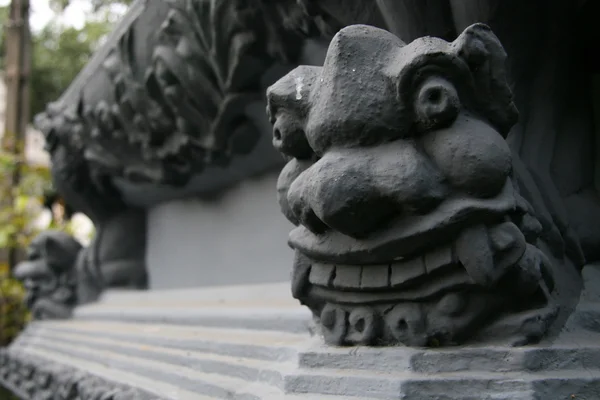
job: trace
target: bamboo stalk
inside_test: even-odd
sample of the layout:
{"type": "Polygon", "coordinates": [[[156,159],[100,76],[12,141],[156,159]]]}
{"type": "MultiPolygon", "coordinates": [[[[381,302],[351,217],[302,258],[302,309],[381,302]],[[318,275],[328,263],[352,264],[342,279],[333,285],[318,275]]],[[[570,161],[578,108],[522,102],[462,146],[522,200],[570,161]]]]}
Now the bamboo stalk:
{"type": "MultiPolygon", "coordinates": [[[[5,131],[1,141],[3,149],[15,155],[18,160],[23,159],[25,141],[30,112],[29,108],[31,60],[31,34],[29,24],[29,0],[11,0],[9,12],[9,19],[5,27],[6,41],[5,73],[6,89],[6,104],[5,131]]],[[[14,246],[9,249],[8,260],[11,270],[16,264],[18,251],[14,246]]],[[[19,164],[10,178],[13,188],[20,183],[20,165],[19,164]]],[[[7,200],[12,201],[11,194],[7,200]]]]}

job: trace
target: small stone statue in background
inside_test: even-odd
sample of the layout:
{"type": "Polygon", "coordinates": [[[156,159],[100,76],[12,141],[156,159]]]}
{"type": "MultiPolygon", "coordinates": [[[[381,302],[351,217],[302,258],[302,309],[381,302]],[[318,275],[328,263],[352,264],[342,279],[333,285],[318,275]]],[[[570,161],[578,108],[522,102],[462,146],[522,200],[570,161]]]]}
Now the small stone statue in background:
{"type": "Polygon", "coordinates": [[[29,246],[27,253],[27,259],[16,266],[14,274],[17,279],[23,282],[26,292],[26,303],[32,314],[32,319],[62,319],[70,317],[73,309],[77,302],[77,287],[76,268],[77,260],[82,249],[81,245],[77,240],[63,232],[50,230],[42,233],[33,240],[29,246]]]}

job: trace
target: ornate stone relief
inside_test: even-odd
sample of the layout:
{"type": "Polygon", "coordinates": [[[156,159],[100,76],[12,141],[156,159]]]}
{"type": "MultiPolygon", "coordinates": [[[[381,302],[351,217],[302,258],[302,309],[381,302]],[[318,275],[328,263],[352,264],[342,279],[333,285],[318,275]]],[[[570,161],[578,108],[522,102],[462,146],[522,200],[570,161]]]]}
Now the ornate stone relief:
{"type": "Polygon", "coordinates": [[[338,345],[381,345],[440,346],[481,341],[499,341],[519,345],[540,341],[558,319],[562,295],[555,287],[556,279],[564,279],[560,268],[572,268],[572,264],[556,261],[539,239],[542,228],[530,203],[520,194],[513,166],[515,158],[504,139],[519,117],[505,73],[505,50],[487,25],[475,24],[464,30],[453,43],[427,36],[406,44],[387,31],[364,25],[346,26],[333,38],[323,67],[299,66],[268,89],[268,113],[274,126],[273,145],[290,160],[281,173],[278,184],[279,201],[284,215],[297,226],[290,234],[289,242],[296,252],[293,270],[293,295],[312,310],[327,343],[338,345]]]}
{"type": "Polygon", "coordinates": [[[100,63],[92,62],[95,74],[104,76],[109,89],[93,87],[94,82],[78,84],[79,100],[64,99],[48,107],[46,113],[37,118],[38,125],[45,135],[52,162],[53,181],[59,193],[72,208],[87,215],[94,222],[97,234],[90,247],[82,251],[76,267],[80,302],[93,301],[105,286],[145,287],[147,281],[144,270],[145,228],[144,211],[130,207],[114,184],[115,177],[135,183],[177,186],[184,186],[191,177],[210,165],[226,166],[233,156],[250,152],[259,138],[259,133],[246,114],[245,107],[251,102],[264,97],[261,77],[274,63],[293,63],[300,52],[302,38],[316,29],[295,0],[287,0],[276,5],[261,1],[250,4],[240,0],[209,1],[205,0],[170,0],[165,3],[147,2],[143,12],[166,12],[164,22],[155,28],[131,24],[100,63]],[[91,101],[88,94],[104,90],[105,94],[98,100],[91,101]],[[139,57],[140,47],[148,48],[149,59],[139,57]],[[128,246],[113,246],[127,242],[128,246]]]}
{"type": "MultiPolygon", "coordinates": [[[[260,135],[245,113],[247,103],[263,96],[259,78],[276,62],[292,62],[301,50],[300,38],[312,29],[300,7],[290,0],[275,6],[261,3],[250,5],[243,1],[170,0],[164,22],[153,32],[140,30],[134,21],[94,72],[104,74],[110,87],[105,98],[92,103],[86,94],[94,90],[83,85],[78,101],[51,104],[44,115],[38,117],[37,122],[46,136],[47,148],[51,155],[53,180],[58,191],[70,206],[90,217],[96,226],[97,236],[90,248],[83,251],[77,268],[83,301],[94,300],[103,287],[112,285],[141,287],[146,280],[142,273],[145,241],[130,239],[134,236],[145,238],[143,211],[130,208],[114,185],[115,177],[135,183],[181,186],[208,165],[226,165],[233,156],[251,151],[260,135]],[[137,55],[139,48],[150,43],[149,60],[142,62],[137,55]],[[124,240],[131,246],[110,248],[109,244],[120,243],[124,240]],[[132,276],[129,283],[126,276],[130,271],[132,276]]],[[[164,8],[164,4],[148,3],[144,7],[154,10],[164,8]]]]}
{"type": "MultiPolygon", "coordinates": [[[[38,122],[51,141],[80,143],[85,161],[96,176],[124,178],[129,181],[183,186],[193,174],[200,173],[207,165],[226,165],[233,156],[251,151],[259,137],[258,131],[245,113],[245,105],[263,97],[259,78],[276,62],[291,63],[300,53],[302,37],[315,29],[300,7],[290,0],[274,5],[258,2],[251,5],[245,1],[170,0],[167,16],[155,36],[137,38],[135,26],[128,29],[103,62],[101,70],[109,77],[113,98],[91,104],[82,97],[80,104],[59,109],[54,104],[38,122]],[[144,66],[136,57],[136,49],[147,39],[152,43],[151,61],[144,66]],[[69,121],[64,120],[67,115],[74,117],[69,121]]],[[[95,179],[96,186],[104,187],[104,180],[95,179]]]]}
{"type": "Polygon", "coordinates": [[[14,273],[16,278],[22,281],[26,290],[26,303],[31,312],[34,319],[59,319],[71,317],[71,312],[77,301],[77,283],[75,267],[77,258],[82,248],[81,244],[67,234],[57,231],[46,231],[35,238],[29,246],[27,254],[27,260],[20,263],[16,266],[14,273]]]}

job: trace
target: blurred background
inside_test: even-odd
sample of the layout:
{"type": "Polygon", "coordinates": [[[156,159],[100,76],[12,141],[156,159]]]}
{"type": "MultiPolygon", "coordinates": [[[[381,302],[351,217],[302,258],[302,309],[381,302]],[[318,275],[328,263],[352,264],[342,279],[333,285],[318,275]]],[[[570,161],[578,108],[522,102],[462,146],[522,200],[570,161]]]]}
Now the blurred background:
{"type": "Polygon", "coordinates": [[[34,116],[43,111],[48,103],[57,99],[88,61],[95,50],[100,45],[133,0],[0,0],[0,346],[7,346],[23,327],[28,317],[22,302],[23,293],[20,284],[11,278],[11,269],[17,262],[25,257],[27,245],[42,229],[57,229],[67,231],[86,246],[93,236],[93,225],[88,218],[69,209],[52,187],[49,170],[49,156],[44,150],[44,138],[32,123],[34,116]]]}

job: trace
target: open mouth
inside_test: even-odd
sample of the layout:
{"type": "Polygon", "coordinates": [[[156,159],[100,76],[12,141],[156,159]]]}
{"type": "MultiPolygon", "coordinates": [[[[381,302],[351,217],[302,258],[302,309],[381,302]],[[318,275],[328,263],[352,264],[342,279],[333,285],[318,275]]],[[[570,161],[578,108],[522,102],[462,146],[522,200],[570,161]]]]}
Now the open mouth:
{"type": "Polygon", "coordinates": [[[308,281],[312,285],[311,294],[326,300],[334,300],[350,304],[378,303],[392,301],[415,301],[427,299],[442,292],[476,285],[456,257],[451,246],[442,246],[421,256],[395,261],[389,264],[360,266],[352,265],[341,265],[318,263],[312,263],[308,281]]]}
{"type": "Polygon", "coordinates": [[[391,301],[422,301],[448,291],[468,289],[470,287],[492,287],[514,266],[522,259],[529,247],[519,229],[513,222],[506,221],[490,226],[480,225],[466,229],[457,236],[453,243],[441,245],[416,256],[403,258],[386,264],[350,265],[327,263],[312,261],[307,278],[313,295],[328,300],[335,299],[349,304],[360,303],[377,303],[391,301]]]}
{"type": "Polygon", "coordinates": [[[359,265],[372,264],[381,264],[423,252],[450,237],[458,235],[467,226],[497,221],[515,212],[517,208],[514,190],[511,182],[508,179],[500,194],[493,198],[481,199],[463,195],[456,195],[447,199],[432,212],[425,215],[404,216],[393,221],[384,229],[365,239],[357,240],[333,230],[317,235],[301,225],[291,231],[289,239],[290,246],[312,259],[327,263],[359,265]]]}
{"type": "Polygon", "coordinates": [[[487,318],[498,318],[508,310],[512,312],[527,312],[546,305],[553,283],[542,253],[534,244],[535,238],[524,235],[520,225],[522,215],[516,211],[516,200],[508,183],[501,196],[470,207],[448,207],[453,213],[437,212],[411,230],[422,233],[420,251],[405,244],[413,238],[404,234],[408,228],[390,239],[391,231],[379,237],[377,251],[368,250],[365,242],[351,248],[352,256],[328,252],[326,256],[317,258],[312,254],[325,255],[317,245],[326,242],[330,250],[333,239],[311,247],[312,252],[305,254],[306,247],[298,247],[293,282],[294,295],[312,308],[321,324],[326,341],[332,344],[381,344],[399,343],[422,346],[435,342],[450,344],[468,335],[487,318]],[[456,232],[443,242],[436,242],[437,230],[427,228],[435,221],[456,232]],[[484,211],[487,218],[475,218],[466,211],[476,210],[477,217],[484,211]],[[346,264],[338,260],[355,261],[346,264]],[[414,250],[403,254],[402,249],[414,250]],[[392,247],[399,249],[393,254],[392,247]]]}

